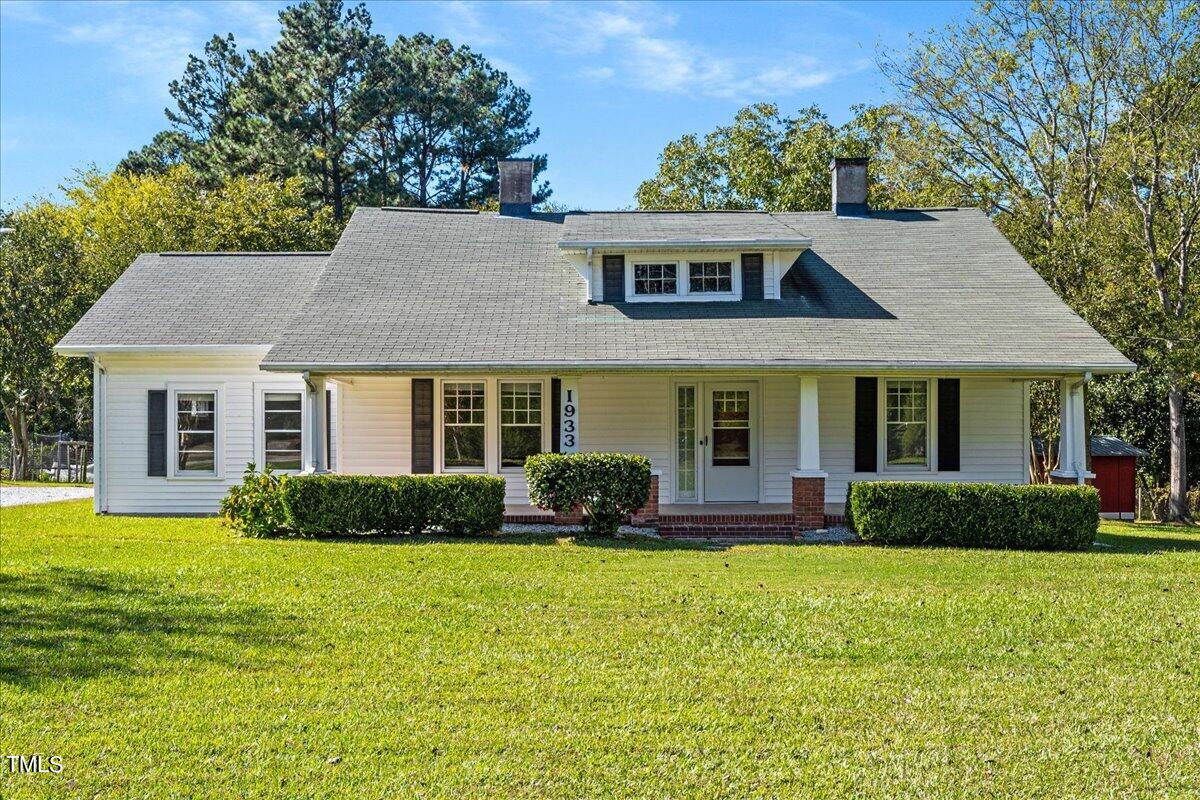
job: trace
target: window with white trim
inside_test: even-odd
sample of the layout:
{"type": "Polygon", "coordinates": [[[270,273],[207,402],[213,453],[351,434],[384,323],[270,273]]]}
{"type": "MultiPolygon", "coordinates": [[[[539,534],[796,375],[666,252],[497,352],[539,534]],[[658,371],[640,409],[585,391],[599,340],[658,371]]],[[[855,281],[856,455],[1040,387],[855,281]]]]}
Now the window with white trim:
{"type": "Polygon", "coordinates": [[[924,380],[887,380],[885,395],[885,463],[889,468],[923,468],[929,466],[929,383],[924,380]]]}
{"type": "Polygon", "coordinates": [[[733,270],[732,261],[693,261],[688,263],[689,277],[688,293],[729,293],[733,291],[733,270]]]}
{"type": "Polygon", "coordinates": [[[269,392],[263,392],[263,459],[266,466],[278,471],[300,471],[303,466],[302,442],[303,438],[303,396],[301,392],[269,392]]]}
{"type": "Polygon", "coordinates": [[[634,294],[639,295],[670,295],[677,294],[677,273],[678,265],[672,261],[667,263],[637,263],[633,264],[634,276],[634,294]]]}
{"type": "Polygon", "coordinates": [[[500,468],[522,468],[528,457],[542,452],[543,412],[543,388],[541,382],[500,382],[500,468]]]}
{"type": "Polygon", "coordinates": [[[486,431],[485,384],[481,382],[444,382],[442,387],[443,439],[443,469],[486,469],[486,431]]]}
{"type": "Polygon", "coordinates": [[[176,456],[175,473],[183,475],[216,475],[216,393],[212,391],[180,391],[175,394],[176,410],[176,456]]]}

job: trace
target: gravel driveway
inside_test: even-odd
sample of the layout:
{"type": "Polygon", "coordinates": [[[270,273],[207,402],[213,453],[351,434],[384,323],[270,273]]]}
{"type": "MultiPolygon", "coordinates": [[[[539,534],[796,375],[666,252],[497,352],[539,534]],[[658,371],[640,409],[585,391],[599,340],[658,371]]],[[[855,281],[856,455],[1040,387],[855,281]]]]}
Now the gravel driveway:
{"type": "Polygon", "coordinates": [[[89,486],[19,486],[1,485],[0,490],[0,507],[53,502],[89,498],[93,496],[93,488],[89,486]]]}

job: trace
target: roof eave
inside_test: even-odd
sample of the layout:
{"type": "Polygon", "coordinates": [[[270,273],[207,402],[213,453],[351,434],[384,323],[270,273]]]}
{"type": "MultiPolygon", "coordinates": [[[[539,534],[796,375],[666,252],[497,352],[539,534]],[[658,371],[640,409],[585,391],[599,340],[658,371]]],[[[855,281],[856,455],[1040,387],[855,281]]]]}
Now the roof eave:
{"type": "Polygon", "coordinates": [[[611,361],[504,361],[482,362],[304,362],[264,361],[259,367],[265,371],[354,372],[477,372],[491,370],[511,371],[516,370],[549,369],[564,371],[601,371],[608,370],[635,371],[673,369],[744,369],[792,371],[812,370],[820,372],[850,374],[857,371],[894,372],[987,373],[1047,378],[1085,374],[1113,374],[1133,372],[1137,366],[1130,362],[1049,364],[1040,363],[889,361],[740,360],[736,361],[686,359],[627,362],[611,361]]]}

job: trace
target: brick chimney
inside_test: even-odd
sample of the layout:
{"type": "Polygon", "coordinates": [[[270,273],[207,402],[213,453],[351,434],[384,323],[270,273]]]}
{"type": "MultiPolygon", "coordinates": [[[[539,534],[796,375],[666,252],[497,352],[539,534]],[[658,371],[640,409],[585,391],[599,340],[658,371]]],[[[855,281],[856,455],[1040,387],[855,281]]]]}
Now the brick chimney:
{"type": "Polygon", "coordinates": [[[526,217],[532,213],[533,159],[501,159],[498,163],[500,195],[500,214],[505,216],[526,217]]]}
{"type": "Polygon", "coordinates": [[[867,202],[867,179],[868,157],[859,158],[835,158],[831,164],[832,176],[832,189],[833,211],[837,217],[862,217],[870,214],[867,202]]]}

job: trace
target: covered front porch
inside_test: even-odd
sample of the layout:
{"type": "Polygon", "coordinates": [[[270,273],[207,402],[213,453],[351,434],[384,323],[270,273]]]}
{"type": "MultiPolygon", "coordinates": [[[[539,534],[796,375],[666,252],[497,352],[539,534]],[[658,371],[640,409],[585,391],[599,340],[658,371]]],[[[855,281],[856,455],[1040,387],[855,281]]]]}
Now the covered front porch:
{"type": "MultiPolygon", "coordinates": [[[[631,521],[669,535],[731,535],[788,536],[842,522],[847,485],[854,480],[885,479],[1019,483],[1028,481],[1028,379],[1012,376],[795,374],[776,371],[700,373],[680,370],[657,372],[370,374],[309,374],[310,472],[328,471],[330,456],[341,474],[497,473],[506,479],[507,518],[514,522],[579,522],[530,507],[522,466],[527,455],[538,452],[609,451],[639,453],[651,460],[654,475],[650,501],[631,521]],[[324,386],[336,387],[336,404],[316,402],[324,386]]],[[[1080,379],[1063,378],[1064,422],[1070,431],[1081,424],[1080,379]]],[[[1082,460],[1069,449],[1060,478],[1082,460]]]]}

